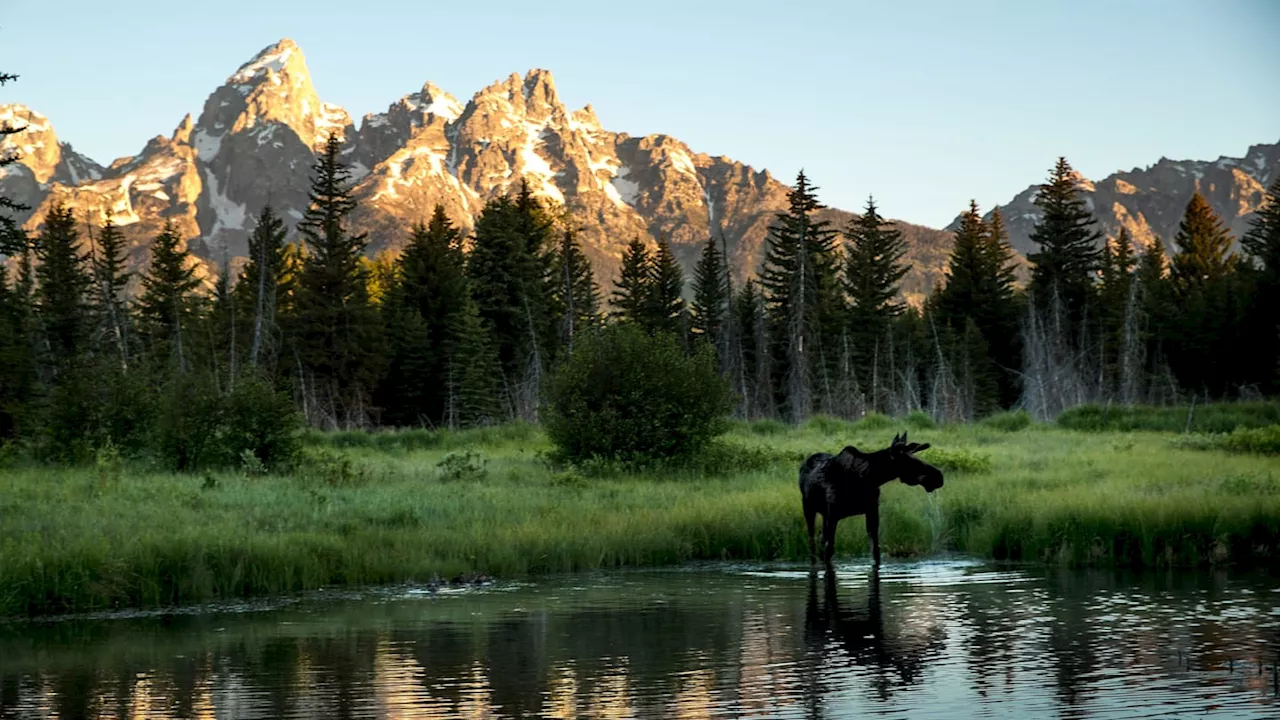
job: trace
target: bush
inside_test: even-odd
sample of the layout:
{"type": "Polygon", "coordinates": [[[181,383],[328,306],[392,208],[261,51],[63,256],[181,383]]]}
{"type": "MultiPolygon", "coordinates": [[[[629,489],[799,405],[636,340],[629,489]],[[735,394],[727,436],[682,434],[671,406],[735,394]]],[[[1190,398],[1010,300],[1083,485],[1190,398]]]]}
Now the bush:
{"type": "Polygon", "coordinates": [[[1142,430],[1172,432],[1185,432],[1229,433],[1239,428],[1261,428],[1280,423],[1280,402],[1241,402],[1197,405],[1193,408],[1188,404],[1162,407],[1140,406],[1133,407],[1085,405],[1065,410],[1057,419],[1057,425],[1069,429],[1098,432],[1142,430]]]}
{"type": "Polygon", "coordinates": [[[862,431],[873,430],[881,430],[895,427],[895,422],[890,418],[882,413],[874,412],[867,413],[854,424],[855,428],[862,431]]]}
{"type": "Polygon", "coordinates": [[[990,472],[993,468],[993,463],[989,455],[962,448],[948,450],[936,448],[930,448],[922,459],[941,470],[948,471],[974,473],[981,473],[990,472]]]}
{"type": "Polygon", "coordinates": [[[584,336],[565,363],[558,368],[549,382],[544,413],[547,434],[562,455],[569,460],[597,457],[632,459],[688,457],[696,454],[727,427],[727,415],[733,404],[729,387],[718,371],[713,349],[703,345],[692,355],[686,355],[673,335],[651,336],[630,324],[619,324],[584,336]]]}
{"type": "Polygon", "coordinates": [[[990,429],[1006,432],[1014,432],[1022,430],[1030,426],[1032,422],[1030,415],[1024,410],[996,413],[982,420],[980,426],[990,429]]]}
{"type": "Polygon", "coordinates": [[[904,422],[910,429],[921,430],[936,429],[936,424],[932,417],[923,411],[917,410],[909,413],[905,416],[904,422]]]}
{"type": "Polygon", "coordinates": [[[264,470],[292,463],[297,459],[301,444],[301,419],[290,397],[274,388],[265,380],[252,376],[239,377],[234,388],[226,392],[219,391],[207,376],[190,373],[171,378],[162,389],[159,415],[157,421],[155,446],[161,458],[173,469],[186,472],[214,468],[246,467],[247,452],[257,459],[264,470]]]}
{"type": "Polygon", "coordinates": [[[1273,425],[1262,428],[1238,428],[1222,439],[1222,444],[1227,450],[1235,452],[1271,455],[1280,455],[1280,425],[1273,425]]]}

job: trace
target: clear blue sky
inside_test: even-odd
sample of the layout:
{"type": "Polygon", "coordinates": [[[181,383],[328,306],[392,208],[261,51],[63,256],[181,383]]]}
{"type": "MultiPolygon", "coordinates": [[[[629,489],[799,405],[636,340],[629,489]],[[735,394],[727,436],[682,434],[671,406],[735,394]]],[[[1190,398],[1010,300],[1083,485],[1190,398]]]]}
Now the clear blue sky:
{"type": "Polygon", "coordinates": [[[254,3],[42,0],[36,4],[0,0],[0,69],[23,77],[0,91],[0,102],[22,102],[49,116],[59,137],[100,162],[135,153],[154,135],[169,133],[187,111],[197,115],[207,95],[250,56],[284,36],[302,46],[320,96],[360,117],[433,80],[463,101],[493,80],[537,66],[553,71],[562,99],[573,108],[592,102],[606,128],[633,134],[668,133],[702,152],[727,155],[789,180],[804,166],[830,205],[856,210],[872,192],[884,214],[934,226],[944,226],[974,198],[987,208],[1041,179],[1061,153],[1090,178],[1153,163],[1161,157],[1204,159],[1243,154],[1249,144],[1280,141],[1280,0],[942,2],[772,2],[702,0],[626,2],[274,2],[254,3]]]}

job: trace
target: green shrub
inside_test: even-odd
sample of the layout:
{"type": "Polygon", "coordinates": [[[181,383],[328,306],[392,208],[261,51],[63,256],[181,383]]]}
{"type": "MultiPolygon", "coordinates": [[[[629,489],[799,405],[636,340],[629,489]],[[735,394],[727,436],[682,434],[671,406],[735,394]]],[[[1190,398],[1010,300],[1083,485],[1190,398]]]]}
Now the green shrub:
{"type": "Polygon", "coordinates": [[[1096,432],[1115,430],[1123,431],[1140,430],[1171,432],[1185,432],[1229,433],[1239,428],[1261,428],[1280,423],[1280,402],[1241,402],[1237,403],[1217,403],[1192,406],[1188,404],[1162,407],[1140,406],[1129,407],[1117,406],[1083,405],[1066,410],[1057,419],[1057,425],[1069,429],[1096,432]]]}
{"type": "Polygon", "coordinates": [[[891,428],[895,426],[895,421],[886,415],[876,412],[868,412],[854,424],[855,429],[863,431],[870,430],[881,430],[891,428]]]}
{"type": "Polygon", "coordinates": [[[436,465],[442,480],[449,481],[476,480],[484,479],[487,475],[486,458],[474,450],[467,449],[446,454],[436,465]]]}
{"type": "Polygon", "coordinates": [[[748,426],[749,431],[755,434],[765,436],[777,435],[787,432],[789,428],[786,424],[776,419],[769,418],[752,421],[748,426]]]}
{"type": "Polygon", "coordinates": [[[266,469],[289,465],[297,459],[301,443],[300,435],[301,419],[290,397],[274,388],[265,380],[248,375],[238,379],[234,388],[224,392],[219,390],[207,375],[187,373],[172,377],[162,388],[160,407],[155,430],[155,449],[162,460],[175,470],[189,472],[203,469],[245,467],[248,452],[266,469]]]}
{"type": "Polygon", "coordinates": [[[933,418],[923,411],[917,410],[907,414],[903,420],[909,429],[922,430],[932,429],[936,428],[936,424],[933,418]]]}
{"type": "Polygon", "coordinates": [[[686,457],[696,454],[725,429],[732,402],[729,386],[719,373],[713,349],[702,344],[694,355],[686,355],[675,337],[663,334],[651,336],[630,324],[620,324],[584,336],[565,363],[558,368],[549,382],[544,411],[546,433],[562,455],[571,460],[596,456],[623,459],[686,457]]]}
{"type": "Polygon", "coordinates": [[[982,473],[989,472],[994,468],[991,456],[964,448],[951,449],[931,448],[923,453],[921,459],[942,470],[947,471],[973,473],[982,473]]]}
{"type": "Polygon", "coordinates": [[[982,427],[1005,432],[1014,432],[1022,430],[1030,426],[1032,422],[1030,415],[1024,410],[1007,411],[994,414],[984,419],[979,423],[982,427]]]}
{"type": "Polygon", "coordinates": [[[1262,428],[1239,428],[1229,434],[1222,437],[1220,441],[1222,447],[1230,451],[1236,452],[1269,455],[1280,455],[1280,425],[1273,425],[1262,428]]]}
{"type": "Polygon", "coordinates": [[[844,420],[827,415],[815,415],[808,420],[804,425],[804,429],[826,435],[835,435],[848,434],[852,429],[852,424],[844,420]]]}

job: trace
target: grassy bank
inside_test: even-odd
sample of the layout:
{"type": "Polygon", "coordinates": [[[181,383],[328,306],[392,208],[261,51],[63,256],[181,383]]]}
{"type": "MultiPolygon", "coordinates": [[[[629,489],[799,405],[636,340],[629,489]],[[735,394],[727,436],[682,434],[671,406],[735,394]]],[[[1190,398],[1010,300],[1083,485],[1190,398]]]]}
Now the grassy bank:
{"type": "MultiPolygon", "coordinates": [[[[308,438],[317,459],[293,476],[175,475],[107,463],[81,469],[7,468],[0,476],[0,615],[170,604],[309,589],[331,584],[399,582],[477,571],[501,576],[613,566],[666,564],[692,559],[804,559],[807,554],[795,475],[800,458],[816,450],[835,451],[848,442],[870,450],[885,445],[900,425],[877,419],[855,426],[825,419],[796,430],[770,422],[736,426],[712,456],[693,468],[654,468],[625,474],[607,466],[565,469],[546,462],[546,440],[536,428],[511,426],[467,433],[335,434],[308,438]]],[[[912,438],[935,444],[921,456],[948,469],[946,486],[934,496],[894,483],[882,499],[882,543],[890,558],[952,550],[987,557],[1071,564],[1169,565],[1272,561],[1280,552],[1280,462],[1273,457],[1180,445],[1167,434],[1068,431],[1014,423],[912,430],[912,438]]],[[[846,556],[867,553],[862,519],[843,523],[837,553],[846,556]]]]}

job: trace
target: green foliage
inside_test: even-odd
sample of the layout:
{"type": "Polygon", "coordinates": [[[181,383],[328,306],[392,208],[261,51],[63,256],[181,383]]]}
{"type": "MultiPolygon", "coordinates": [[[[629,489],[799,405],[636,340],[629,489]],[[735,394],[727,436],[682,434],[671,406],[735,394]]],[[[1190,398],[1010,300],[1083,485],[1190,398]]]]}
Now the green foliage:
{"type": "Polygon", "coordinates": [[[267,470],[287,467],[297,460],[300,447],[299,433],[301,421],[291,399],[257,376],[247,375],[238,379],[234,388],[221,391],[206,374],[187,373],[173,376],[161,390],[160,408],[155,431],[155,446],[163,462],[176,471],[193,472],[206,469],[245,467],[248,453],[267,470]]]}
{"type": "Polygon", "coordinates": [[[37,288],[36,295],[43,362],[54,370],[55,374],[68,372],[80,363],[87,351],[91,326],[88,301],[92,282],[89,272],[88,257],[80,251],[76,221],[70,209],[56,204],[48,212],[41,232],[35,242],[37,288]]]}
{"type": "Polygon", "coordinates": [[[937,427],[936,423],[930,415],[920,410],[909,412],[903,419],[903,423],[910,429],[921,430],[933,429],[937,427]]]}
{"type": "Polygon", "coordinates": [[[653,255],[641,239],[637,238],[629,242],[622,255],[620,271],[610,301],[614,309],[612,315],[616,320],[629,321],[646,326],[648,299],[651,293],[653,270],[653,255]]]}
{"type": "Polygon", "coordinates": [[[366,234],[350,234],[346,228],[348,215],[355,209],[350,168],[339,161],[341,142],[334,133],[313,166],[308,210],[297,226],[310,251],[303,257],[298,283],[295,315],[292,319],[298,351],[315,421],[338,426],[364,423],[368,397],[382,369],[382,328],[377,311],[370,298],[368,271],[362,260],[368,242],[366,234]]]}
{"type": "Polygon", "coordinates": [[[1280,402],[1243,402],[1210,404],[1160,407],[1138,406],[1133,407],[1084,405],[1069,409],[1061,414],[1056,421],[1061,428],[1094,432],[1142,430],[1164,432],[1190,432],[1229,433],[1238,428],[1260,428],[1280,423],[1280,402]]]}
{"type": "Polygon", "coordinates": [[[788,418],[795,423],[803,422],[813,410],[813,384],[823,371],[837,375],[838,347],[831,347],[829,353],[823,353],[824,339],[841,337],[839,330],[845,322],[843,291],[839,278],[839,255],[835,231],[827,220],[817,220],[817,214],[824,206],[817,200],[816,189],[801,170],[788,197],[788,211],[777,214],[770,228],[760,280],[772,349],[775,375],[779,378],[788,418]],[[820,360],[826,358],[831,367],[822,368],[820,360]]]}
{"type": "Polygon", "coordinates": [[[438,462],[436,466],[442,480],[448,481],[483,480],[487,475],[487,459],[481,454],[470,448],[448,453],[438,462]]]}
{"type": "Polygon", "coordinates": [[[554,289],[552,299],[555,315],[558,319],[559,329],[558,341],[562,348],[571,349],[576,336],[594,330],[600,324],[600,289],[595,280],[590,264],[573,232],[566,229],[562,234],[553,258],[552,271],[554,289]]]}
{"type": "Polygon", "coordinates": [[[724,352],[721,345],[725,338],[726,324],[730,310],[730,287],[728,269],[724,255],[717,242],[717,237],[709,237],[694,271],[691,327],[695,335],[724,352]]]}
{"type": "Polygon", "coordinates": [[[682,336],[684,332],[685,306],[683,298],[684,282],[683,270],[672,252],[669,241],[664,237],[659,237],[658,248],[652,263],[652,275],[646,307],[647,325],[651,332],[665,333],[682,336]]]}
{"type": "Polygon", "coordinates": [[[881,430],[895,427],[898,424],[893,419],[881,413],[875,412],[869,412],[859,419],[854,425],[859,431],[866,431],[881,430]]]}
{"type": "Polygon", "coordinates": [[[1094,279],[1101,263],[1100,234],[1094,227],[1095,220],[1081,195],[1076,174],[1064,158],[1059,158],[1047,184],[1042,186],[1035,199],[1035,203],[1042,213],[1042,218],[1030,235],[1039,249],[1027,257],[1033,265],[1030,292],[1042,312],[1057,297],[1066,309],[1071,338],[1085,320],[1086,307],[1093,294],[1094,279]]]}
{"type": "Polygon", "coordinates": [[[902,232],[879,214],[873,200],[869,198],[863,214],[851,220],[843,232],[846,239],[845,260],[841,279],[849,302],[847,325],[848,338],[852,349],[850,360],[859,388],[873,388],[873,378],[893,373],[887,366],[886,342],[892,321],[905,307],[898,297],[901,281],[909,268],[904,260],[907,248],[902,232]],[[881,362],[885,367],[874,367],[881,362]]]}
{"type": "Polygon", "coordinates": [[[692,456],[725,428],[724,420],[732,402],[726,382],[718,375],[714,354],[706,347],[688,357],[672,335],[649,335],[630,324],[612,326],[576,345],[568,360],[553,375],[546,398],[545,421],[548,435],[566,459],[581,459],[595,456],[624,459],[692,456]]]}
{"type": "Polygon", "coordinates": [[[1222,447],[1228,451],[1269,455],[1280,455],[1280,425],[1271,425],[1266,427],[1252,428],[1238,427],[1229,434],[1224,436],[1221,441],[1222,447]]]}
{"type": "Polygon", "coordinates": [[[195,292],[201,283],[195,276],[195,267],[187,247],[170,221],[166,221],[163,231],[151,242],[149,267],[142,279],[143,292],[138,301],[138,310],[141,326],[152,356],[160,362],[184,369],[189,365],[184,341],[190,345],[196,302],[195,292]]]}
{"type": "Polygon", "coordinates": [[[989,455],[969,449],[961,448],[953,449],[931,448],[922,455],[922,459],[944,471],[966,473],[986,473],[991,472],[994,466],[992,459],[989,455]]]}
{"type": "Polygon", "coordinates": [[[1024,410],[999,412],[985,418],[978,424],[982,427],[1005,432],[1016,432],[1028,428],[1032,423],[1032,417],[1024,410]]]}
{"type": "Polygon", "coordinates": [[[553,302],[555,283],[552,274],[554,221],[523,181],[519,194],[513,198],[503,196],[490,200],[476,220],[472,248],[467,257],[467,276],[480,319],[491,334],[501,367],[501,378],[509,388],[533,379],[532,375],[550,366],[552,361],[552,339],[556,335],[553,302]]]}

